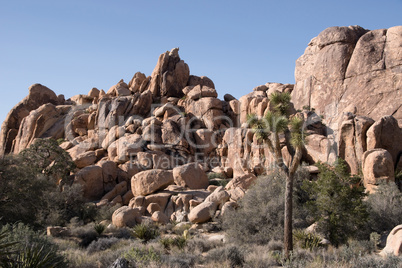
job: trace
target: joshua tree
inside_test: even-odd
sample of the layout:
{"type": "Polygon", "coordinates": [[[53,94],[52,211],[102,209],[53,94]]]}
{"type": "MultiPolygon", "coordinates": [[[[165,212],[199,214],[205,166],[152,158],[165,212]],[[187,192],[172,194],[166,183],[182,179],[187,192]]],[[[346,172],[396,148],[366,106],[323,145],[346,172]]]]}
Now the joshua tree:
{"type": "Polygon", "coordinates": [[[293,207],[292,203],[293,197],[293,185],[294,175],[300,163],[302,155],[302,149],[304,144],[302,128],[304,123],[303,118],[297,115],[290,117],[288,113],[290,102],[290,93],[274,93],[270,95],[270,101],[274,111],[268,111],[263,118],[259,118],[253,114],[248,116],[248,122],[255,133],[256,137],[266,145],[273,156],[277,166],[286,174],[285,206],[284,229],[284,239],[285,257],[288,258],[290,253],[293,249],[292,226],[292,219],[293,207]],[[284,133],[292,158],[288,167],[284,162],[280,144],[279,134],[284,133]]]}

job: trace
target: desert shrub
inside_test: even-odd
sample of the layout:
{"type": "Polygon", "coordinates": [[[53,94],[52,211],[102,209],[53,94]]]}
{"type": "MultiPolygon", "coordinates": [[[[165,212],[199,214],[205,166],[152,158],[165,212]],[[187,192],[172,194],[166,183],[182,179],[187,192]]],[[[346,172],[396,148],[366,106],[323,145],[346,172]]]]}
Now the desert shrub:
{"type": "Polygon", "coordinates": [[[186,254],[180,253],[182,254],[172,255],[162,255],[161,258],[161,263],[163,263],[163,267],[180,268],[187,268],[194,267],[195,261],[196,261],[196,257],[194,255],[190,254],[186,254]]]}
{"type": "Polygon", "coordinates": [[[226,178],[225,174],[216,172],[210,172],[209,174],[208,172],[208,176],[207,174],[209,180],[216,179],[226,179],[226,178]]]}
{"type": "Polygon", "coordinates": [[[179,224],[181,225],[177,225],[173,227],[173,232],[178,235],[182,235],[185,231],[190,229],[191,225],[192,224],[179,224]]]}
{"type": "MultiPolygon", "coordinates": [[[[279,171],[273,171],[270,175],[258,177],[256,182],[246,193],[239,203],[239,209],[226,213],[223,218],[223,227],[226,231],[230,239],[240,243],[252,243],[263,244],[267,243],[271,240],[281,240],[283,236],[284,208],[285,175],[279,171]]],[[[294,226],[300,228],[305,225],[305,216],[303,217],[298,203],[298,198],[294,198],[294,226]]],[[[297,175],[295,179],[300,179],[297,175]]]]}
{"type": "Polygon", "coordinates": [[[92,254],[92,253],[100,251],[104,251],[104,250],[108,249],[118,242],[118,239],[114,237],[109,237],[111,238],[100,238],[97,240],[92,241],[87,248],[88,253],[92,254]]]}
{"type": "Polygon", "coordinates": [[[133,227],[133,232],[134,236],[140,239],[144,242],[148,242],[150,240],[154,239],[159,236],[159,232],[156,226],[150,223],[142,223],[133,227]]]}
{"type": "Polygon", "coordinates": [[[161,262],[161,253],[157,251],[152,247],[148,248],[144,246],[144,247],[133,248],[124,254],[124,258],[126,259],[131,263],[135,265],[134,267],[148,267],[151,263],[156,264],[162,263],[161,262]]]}
{"type": "Polygon", "coordinates": [[[9,237],[11,231],[6,229],[2,230],[0,230],[0,265],[7,263],[11,263],[14,261],[13,256],[16,252],[12,249],[19,243],[16,241],[8,241],[8,235],[9,237]]]}
{"type": "Polygon", "coordinates": [[[111,219],[114,212],[115,211],[122,206],[119,204],[117,204],[113,206],[109,205],[106,205],[96,209],[96,214],[94,218],[96,221],[100,222],[104,220],[109,220],[111,219]]]}
{"type": "Polygon", "coordinates": [[[210,251],[210,250],[215,248],[222,244],[220,241],[209,241],[202,238],[197,237],[187,240],[185,251],[191,253],[199,253],[199,254],[210,251]]]}
{"type": "Polygon", "coordinates": [[[0,183],[0,210],[2,214],[0,221],[5,224],[20,221],[25,223],[32,224],[36,222],[36,217],[37,213],[44,205],[42,201],[45,193],[44,190],[49,189],[50,184],[49,183],[44,176],[38,176],[35,174],[31,174],[28,169],[23,163],[20,156],[8,155],[0,159],[0,172],[1,176],[0,183]]]}
{"type": "Polygon", "coordinates": [[[245,259],[244,258],[244,252],[238,247],[233,245],[229,245],[225,247],[216,248],[209,251],[207,257],[206,257],[208,262],[223,263],[227,262],[228,263],[230,267],[241,267],[244,263],[245,259]]]}
{"type": "Polygon", "coordinates": [[[282,251],[283,249],[283,243],[282,241],[274,240],[270,240],[267,245],[269,251],[282,251]]]}
{"type": "Polygon", "coordinates": [[[75,216],[84,217],[86,213],[85,208],[85,203],[82,197],[82,191],[79,185],[75,185],[71,186],[69,182],[69,175],[74,165],[68,153],[67,153],[58,146],[56,141],[49,139],[39,139],[28,148],[24,150],[18,155],[8,155],[0,160],[0,171],[2,179],[0,181],[0,210],[3,216],[0,220],[4,223],[13,223],[18,221],[38,227],[43,227],[50,224],[55,225],[63,225],[75,216]]]}
{"type": "Polygon", "coordinates": [[[293,236],[295,243],[296,244],[302,248],[305,249],[313,250],[317,248],[322,246],[321,242],[322,238],[316,234],[312,233],[309,233],[305,231],[300,229],[297,229],[293,231],[293,236]]]}
{"type": "Polygon", "coordinates": [[[66,267],[65,259],[59,254],[57,246],[47,239],[45,235],[34,231],[26,225],[19,223],[20,224],[7,225],[3,226],[0,233],[8,235],[3,237],[3,241],[7,243],[13,243],[12,254],[0,266],[5,267],[66,267]]]}
{"type": "Polygon", "coordinates": [[[100,235],[105,231],[106,227],[105,225],[101,224],[95,224],[94,227],[94,229],[98,235],[100,235]]]}
{"type": "Polygon", "coordinates": [[[177,236],[173,237],[164,237],[160,239],[159,238],[159,243],[165,248],[163,249],[169,250],[173,247],[178,247],[176,248],[182,249],[186,246],[187,242],[187,240],[185,236],[177,236]]]}
{"type": "Polygon", "coordinates": [[[76,228],[70,230],[71,236],[77,237],[80,239],[79,246],[85,248],[91,244],[92,242],[98,238],[98,233],[95,231],[94,226],[93,224],[88,224],[88,225],[76,227],[76,228]]]}
{"type": "Polygon", "coordinates": [[[392,230],[396,226],[402,222],[402,193],[398,189],[396,185],[392,183],[384,183],[379,185],[375,193],[368,195],[367,202],[369,214],[369,225],[372,231],[379,233],[392,230]]]}
{"type": "Polygon", "coordinates": [[[363,255],[365,256],[360,256],[350,262],[349,267],[352,268],[359,268],[363,267],[368,268],[392,268],[401,267],[402,261],[402,257],[390,256],[386,258],[382,258],[378,256],[374,255],[363,255]]]}
{"type": "Polygon", "coordinates": [[[348,171],[344,160],[338,159],[334,167],[319,163],[317,164],[320,171],[317,181],[305,181],[303,187],[306,192],[309,193],[310,201],[307,202],[307,206],[317,222],[318,230],[322,233],[336,246],[345,243],[350,238],[360,237],[365,229],[368,215],[366,206],[363,200],[365,196],[363,187],[358,187],[353,185],[361,179],[355,177],[351,177],[348,171]]]}
{"type": "Polygon", "coordinates": [[[26,166],[31,172],[33,174],[43,174],[51,177],[58,181],[60,179],[65,180],[69,177],[70,173],[75,167],[75,165],[71,157],[68,152],[59,147],[57,141],[53,139],[36,139],[34,143],[31,144],[29,148],[23,150],[20,154],[26,166]]]}
{"type": "Polygon", "coordinates": [[[221,186],[225,187],[228,184],[229,180],[230,179],[227,179],[225,174],[224,173],[212,172],[211,172],[207,174],[209,181],[210,186],[211,185],[221,186]]]}
{"type": "Polygon", "coordinates": [[[272,253],[268,251],[273,251],[267,246],[269,245],[252,245],[251,247],[247,247],[244,256],[245,254],[245,261],[243,267],[248,268],[261,268],[276,267],[279,265],[277,261],[272,257],[272,253]]]}

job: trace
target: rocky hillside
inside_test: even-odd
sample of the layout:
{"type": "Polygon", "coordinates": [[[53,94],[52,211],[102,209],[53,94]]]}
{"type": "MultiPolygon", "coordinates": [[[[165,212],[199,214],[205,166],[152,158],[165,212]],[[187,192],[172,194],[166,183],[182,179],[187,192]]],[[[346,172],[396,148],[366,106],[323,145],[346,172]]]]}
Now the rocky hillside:
{"type": "MultiPolygon", "coordinates": [[[[328,28],[311,41],[305,53],[296,62],[296,85],[271,83],[259,86],[238,100],[228,94],[219,99],[213,82],[208,77],[191,75],[189,67],[179,56],[177,48],[161,54],[154,70],[150,76],[137,72],[128,84],[122,80],[105,92],[94,88],[85,95],[79,95],[66,99],[40,84],[31,85],[28,96],[10,111],[1,129],[0,154],[19,153],[39,138],[53,138],[60,141],[60,146],[69,153],[77,166],[73,181],[82,185],[85,197],[101,206],[108,203],[124,205],[115,212],[113,219],[116,226],[131,225],[145,217],[151,217],[156,222],[181,221],[203,222],[234,207],[257,176],[266,172],[272,161],[270,153],[256,138],[247,124],[247,115],[251,113],[262,116],[271,108],[269,96],[274,92],[291,92],[294,105],[290,112],[303,114],[307,134],[303,160],[309,164],[319,161],[332,162],[339,156],[346,160],[352,173],[363,172],[365,185],[369,191],[381,180],[394,180],[394,174],[402,148],[401,110],[402,60],[402,26],[385,30],[369,31],[357,26],[328,28]],[[209,185],[213,176],[216,183],[226,179],[231,181],[224,187],[209,185]]],[[[291,150],[282,139],[282,153],[287,164],[291,161],[291,150]]],[[[314,167],[309,166],[310,173],[318,172],[314,167]]]]}

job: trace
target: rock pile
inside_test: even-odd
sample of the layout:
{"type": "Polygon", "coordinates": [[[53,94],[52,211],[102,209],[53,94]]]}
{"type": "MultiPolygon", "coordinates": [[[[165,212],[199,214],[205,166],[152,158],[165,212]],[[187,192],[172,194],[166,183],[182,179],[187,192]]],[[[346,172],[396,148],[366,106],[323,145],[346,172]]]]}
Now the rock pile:
{"type": "MultiPolygon", "coordinates": [[[[92,88],[87,95],[76,95],[67,100],[42,85],[36,84],[30,87],[29,95],[12,109],[3,124],[0,137],[0,154],[18,153],[29,146],[35,138],[53,138],[62,141],[60,147],[69,152],[77,167],[74,182],[82,185],[85,197],[101,206],[108,204],[121,204],[112,216],[115,226],[132,226],[147,218],[160,223],[188,221],[202,223],[233,209],[259,175],[263,174],[273,162],[273,158],[247,125],[247,115],[251,113],[262,116],[272,109],[269,96],[275,92],[291,92],[296,109],[305,119],[306,143],[302,161],[312,164],[319,161],[332,163],[339,156],[345,159],[354,175],[363,171],[365,187],[371,192],[381,180],[393,181],[394,167],[398,167],[398,155],[402,150],[402,137],[400,107],[401,64],[398,58],[402,38],[400,26],[387,30],[367,31],[359,26],[329,28],[312,40],[304,55],[296,63],[296,85],[271,83],[259,86],[238,100],[227,93],[220,101],[212,79],[191,75],[188,65],[180,59],[177,48],[161,54],[151,77],[137,71],[128,84],[121,80],[107,91],[92,88]],[[207,176],[231,180],[224,188],[211,185],[207,176]],[[325,111],[328,105],[334,105],[340,112],[333,116],[325,111]],[[364,51],[372,51],[368,57],[364,51]]],[[[284,137],[280,137],[284,163],[291,162],[291,148],[287,147],[284,137]]],[[[289,114],[297,113],[294,107],[289,107],[289,114]]],[[[318,172],[310,167],[311,173],[318,172]]]]}

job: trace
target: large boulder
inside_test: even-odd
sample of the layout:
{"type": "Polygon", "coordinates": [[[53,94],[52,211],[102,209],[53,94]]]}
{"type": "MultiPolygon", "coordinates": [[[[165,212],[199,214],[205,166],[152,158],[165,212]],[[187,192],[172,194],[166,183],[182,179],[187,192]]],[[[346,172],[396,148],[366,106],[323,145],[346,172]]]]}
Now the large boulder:
{"type": "Polygon", "coordinates": [[[217,208],[217,204],[214,202],[202,202],[202,203],[193,208],[188,215],[188,219],[193,223],[202,223],[206,222],[211,219],[214,215],[217,208]]]}
{"type": "Polygon", "coordinates": [[[380,253],[381,256],[385,257],[390,255],[399,256],[402,254],[402,225],[398,225],[391,231],[387,238],[386,245],[386,246],[380,253]]]}
{"type": "Polygon", "coordinates": [[[364,185],[367,191],[371,192],[375,191],[376,186],[382,181],[395,181],[394,168],[391,154],[387,151],[383,149],[373,149],[366,151],[363,155],[362,161],[362,166],[364,181],[364,185]]]}
{"type": "Polygon", "coordinates": [[[122,206],[115,211],[112,216],[112,222],[115,226],[120,228],[123,227],[132,227],[136,225],[137,221],[136,219],[141,216],[141,214],[138,208],[133,208],[126,206],[122,206]]]}
{"type": "Polygon", "coordinates": [[[173,172],[171,171],[159,169],[155,169],[151,170],[148,170],[140,172],[133,176],[131,180],[131,185],[134,196],[144,196],[155,192],[158,190],[163,189],[170,185],[174,183],[173,172]]]}
{"type": "Polygon", "coordinates": [[[136,92],[140,91],[141,85],[143,84],[147,77],[142,73],[140,72],[136,72],[133,77],[130,81],[128,85],[129,90],[135,93],[136,92]]]}
{"type": "Polygon", "coordinates": [[[90,151],[83,153],[79,154],[76,158],[73,158],[73,160],[77,168],[83,168],[87,166],[92,165],[94,164],[97,158],[94,151],[90,151]]]}
{"type": "Polygon", "coordinates": [[[213,202],[217,204],[219,206],[221,206],[229,200],[230,196],[226,191],[225,191],[223,186],[220,186],[214,190],[205,200],[204,202],[213,202]]]}
{"type": "Polygon", "coordinates": [[[122,181],[122,182],[118,184],[110,191],[101,198],[101,200],[105,200],[112,201],[115,197],[119,196],[123,196],[126,192],[127,194],[127,183],[126,181],[122,181]]]}
{"type": "Polygon", "coordinates": [[[134,157],[137,153],[143,151],[144,141],[142,136],[137,134],[130,134],[132,135],[127,135],[111,143],[107,150],[109,159],[116,162],[120,163],[124,163],[128,161],[134,157]]]}
{"type": "Polygon", "coordinates": [[[98,166],[91,165],[84,168],[79,171],[75,175],[75,183],[81,184],[83,188],[83,194],[86,199],[91,200],[97,200],[101,198],[104,192],[103,177],[102,168],[98,166]]]}
{"type": "Polygon", "coordinates": [[[401,125],[402,123],[402,108],[397,100],[401,98],[402,73],[400,69],[400,54],[398,50],[402,41],[402,26],[398,26],[387,29],[369,31],[358,26],[334,27],[326,29],[310,41],[304,53],[296,62],[295,76],[296,84],[291,96],[296,109],[300,109],[304,106],[314,107],[319,115],[324,115],[327,125],[336,132],[339,119],[351,104],[356,108],[356,114],[368,116],[378,121],[382,116],[393,114],[401,125]]]}
{"type": "Polygon", "coordinates": [[[244,175],[233,178],[225,187],[226,190],[230,190],[234,189],[238,187],[244,190],[245,191],[250,188],[253,183],[257,180],[257,177],[253,174],[244,174],[244,175]]]}
{"type": "Polygon", "coordinates": [[[398,126],[397,120],[392,116],[384,116],[377,121],[368,129],[367,134],[367,150],[371,149],[380,148],[387,150],[391,154],[394,164],[396,164],[397,156],[402,150],[402,128],[398,126]]]}
{"type": "Polygon", "coordinates": [[[174,181],[177,185],[190,188],[191,189],[204,189],[208,186],[209,182],[208,178],[206,174],[199,163],[193,162],[195,163],[191,163],[176,167],[173,169],[173,173],[174,181]]]}
{"type": "Polygon", "coordinates": [[[131,91],[130,91],[128,86],[124,81],[122,78],[118,83],[110,88],[107,92],[108,95],[115,96],[127,96],[131,95],[131,91]]]}
{"type": "Polygon", "coordinates": [[[17,135],[22,121],[25,117],[29,115],[30,111],[35,110],[44,104],[50,103],[55,105],[60,104],[65,104],[59,102],[58,98],[54,92],[48,88],[40,84],[35,84],[29,87],[29,94],[24,99],[11,109],[2,125],[1,129],[0,138],[0,155],[11,152],[12,146],[13,141],[17,135]]]}

